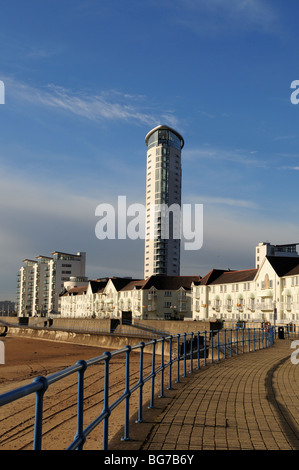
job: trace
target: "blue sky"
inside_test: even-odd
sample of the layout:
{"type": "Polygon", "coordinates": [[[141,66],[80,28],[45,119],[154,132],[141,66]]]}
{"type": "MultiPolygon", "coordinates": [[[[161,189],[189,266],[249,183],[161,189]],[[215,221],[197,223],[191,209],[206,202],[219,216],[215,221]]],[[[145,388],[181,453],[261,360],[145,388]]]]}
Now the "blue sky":
{"type": "Polygon", "coordinates": [[[299,106],[291,104],[291,81],[299,79],[298,25],[299,3],[295,0],[152,0],[147,1],[95,0],[14,0],[0,3],[0,78],[5,86],[5,104],[0,106],[0,254],[0,300],[15,298],[17,272],[24,258],[34,258],[40,254],[49,255],[52,251],[87,252],[87,275],[92,278],[108,275],[143,277],[143,240],[98,240],[95,235],[95,208],[103,202],[116,204],[118,195],[126,195],[128,203],[145,203],[146,135],[151,128],[161,123],[171,125],[183,135],[185,143],[182,155],[182,203],[204,204],[204,231],[203,246],[199,251],[181,252],[181,274],[204,274],[212,268],[244,269],[254,267],[254,247],[260,240],[275,243],[299,242],[298,193],[299,147],[298,127],[299,106]]]}

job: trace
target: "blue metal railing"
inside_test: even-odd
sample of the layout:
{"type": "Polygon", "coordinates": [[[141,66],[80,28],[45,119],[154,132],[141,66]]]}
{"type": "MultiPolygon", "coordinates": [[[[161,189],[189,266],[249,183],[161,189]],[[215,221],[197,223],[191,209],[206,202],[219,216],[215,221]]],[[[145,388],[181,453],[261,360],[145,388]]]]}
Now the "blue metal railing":
{"type": "Polygon", "coordinates": [[[168,368],[168,389],[171,389],[173,381],[173,366],[176,365],[176,383],[180,382],[181,370],[183,364],[183,377],[187,377],[187,360],[189,364],[189,372],[193,372],[194,361],[196,361],[196,369],[207,365],[208,360],[213,364],[216,354],[219,361],[221,354],[224,359],[236,353],[260,349],[273,345],[275,336],[274,328],[264,329],[235,328],[230,330],[209,331],[171,335],[152,340],[146,343],[142,342],[133,346],[127,346],[122,349],[106,353],[86,361],[81,360],[72,366],[46,377],[42,376],[37,377],[29,384],[0,395],[0,406],[7,404],[32,394],[36,393],[35,410],[35,418],[33,442],[33,450],[42,450],[43,424],[43,402],[46,391],[53,384],[73,374],[78,374],[77,409],[77,426],[76,435],[66,450],[82,450],[88,436],[99,424],[103,422],[102,450],[108,450],[108,437],[109,419],[114,409],[121,403],[125,402],[124,433],[123,440],[130,440],[130,398],[134,392],[139,391],[138,414],[137,423],[143,421],[143,387],[148,381],[151,387],[149,408],[155,408],[155,382],[159,374],[160,378],[160,397],[164,397],[165,383],[165,372],[168,368]],[[83,425],[84,409],[84,375],[88,366],[104,363],[104,398],[102,412],[84,429],[83,425]],[[109,402],[109,392],[110,362],[112,358],[121,355],[125,355],[126,368],[124,390],[121,396],[112,403],[109,402]],[[130,358],[133,351],[139,351],[139,377],[136,383],[130,387],[130,358]],[[151,348],[151,372],[145,376],[143,362],[145,348],[151,348]],[[164,360],[167,352],[168,360],[164,360]],[[160,346],[159,353],[156,349],[160,346]]]}

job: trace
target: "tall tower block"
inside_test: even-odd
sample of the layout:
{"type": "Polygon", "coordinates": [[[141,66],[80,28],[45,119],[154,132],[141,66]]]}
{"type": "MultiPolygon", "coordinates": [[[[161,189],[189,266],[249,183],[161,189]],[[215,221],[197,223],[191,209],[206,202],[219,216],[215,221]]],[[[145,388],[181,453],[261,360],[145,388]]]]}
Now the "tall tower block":
{"type": "Polygon", "coordinates": [[[180,275],[180,238],[174,236],[173,230],[174,214],[169,210],[169,237],[165,237],[165,232],[163,232],[163,215],[158,207],[166,206],[170,209],[173,204],[180,208],[181,204],[181,179],[182,174],[181,165],[181,151],[184,145],[184,139],[177,131],[165,125],[159,125],[153,129],[146,135],[145,140],[147,147],[146,192],[146,225],[145,248],[144,271],[144,279],[152,275],[180,275]],[[155,235],[153,238],[153,225],[155,235]]]}

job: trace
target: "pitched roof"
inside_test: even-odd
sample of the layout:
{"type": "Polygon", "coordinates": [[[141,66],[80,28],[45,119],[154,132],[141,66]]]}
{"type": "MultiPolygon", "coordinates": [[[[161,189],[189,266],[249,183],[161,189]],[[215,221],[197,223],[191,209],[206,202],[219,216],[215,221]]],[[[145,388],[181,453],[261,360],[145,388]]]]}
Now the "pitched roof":
{"type": "Polygon", "coordinates": [[[87,292],[87,290],[88,286],[82,286],[78,287],[74,287],[61,294],[61,298],[63,296],[67,296],[72,294],[73,295],[81,295],[87,292]]]}
{"type": "Polygon", "coordinates": [[[146,282],[147,281],[143,279],[141,280],[137,280],[131,281],[119,290],[123,291],[126,291],[134,289],[134,288],[139,289],[143,288],[146,282]]]}
{"type": "Polygon", "coordinates": [[[224,272],[214,280],[209,284],[212,284],[236,283],[242,282],[246,282],[253,281],[255,277],[258,270],[259,269],[246,269],[248,270],[230,271],[226,271],[224,272]]]}
{"type": "Polygon", "coordinates": [[[266,258],[269,262],[279,277],[285,276],[298,275],[299,273],[299,257],[293,257],[271,256],[267,256],[266,258]]]}
{"type": "Polygon", "coordinates": [[[169,276],[157,275],[153,275],[146,279],[145,285],[144,283],[143,289],[150,289],[152,286],[159,290],[177,290],[181,287],[190,291],[192,283],[200,280],[201,278],[199,275],[195,276],[169,276]]]}
{"type": "Polygon", "coordinates": [[[132,282],[133,281],[138,281],[137,279],[127,278],[110,278],[111,282],[113,283],[116,290],[118,291],[120,290],[128,284],[132,282]]]}
{"type": "Polygon", "coordinates": [[[233,283],[244,282],[248,282],[254,280],[256,274],[258,270],[256,269],[251,269],[235,271],[227,270],[213,269],[203,277],[199,284],[202,285],[233,283]]]}
{"type": "Polygon", "coordinates": [[[91,280],[90,279],[89,284],[91,288],[92,293],[97,293],[103,290],[106,285],[108,281],[108,279],[106,280],[102,280],[98,279],[96,280],[91,280]]]}
{"type": "Polygon", "coordinates": [[[200,285],[205,285],[209,284],[215,280],[225,272],[226,272],[225,270],[213,269],[205,275],[200,281],[200,285]]]}

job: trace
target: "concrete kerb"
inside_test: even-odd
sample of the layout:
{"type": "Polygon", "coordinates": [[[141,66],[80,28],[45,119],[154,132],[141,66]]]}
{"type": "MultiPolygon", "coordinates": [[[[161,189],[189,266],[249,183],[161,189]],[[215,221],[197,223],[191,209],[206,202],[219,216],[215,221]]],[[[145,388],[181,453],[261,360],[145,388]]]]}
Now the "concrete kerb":
{"type": "MultiPolygon", "coordinates": [[[[149,342],[153,339],[147,335],[143,335],[141,331],[134,335],[126,334],[122,332],[112,334],[96,332],[86,332],[76,331],[53,327],[49,328],[37,327],[34,328],[17,326],[10,326],[9,331],[10,335],[23,336],[53,341],[67,342],[92,346],[96,346],[109,349],[121,349],[128,345],[133,346],[137,345],[142,342],[149,342]]],[[[228,357],[232,354],[247,352],[255,348],[259,349],[262,345],[258,343],[254,346],[249,335],[253,335],[253,332],[245,330],[232,330],[232,334],[230,337],[230,330],[206,331],[206,352],[204,355],[204,332],[200,332],[200,357],[202,360],[206,353],[206,360],[216,360],[228,357]],[[236,342],[237,338],[239,342],[234,344],[231,349],[230,341],[236,342]]],[[[177,357],[178,335],[172,335],[172,358],[177,357]]],[[[170,349],[170,342],[165,334],[164,349],[165,359],[169,359],[170,349]]],[[[193,341],[193,359],[197,360],[197,334],[194,334],[193,341]]],[[[186,349],[187,359],[189,362],[191,356],[190,335],[186,341],[186,349]]],[[[180,354],[183,355],[185,339],[183,333],[179,337],[179,342],[180,354]]],[[[161,355],[162,349],[162,341],[157,337],[156,350],[156,355],[161,355]]]]}

